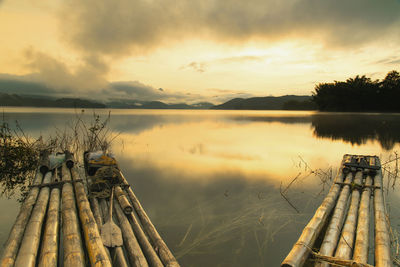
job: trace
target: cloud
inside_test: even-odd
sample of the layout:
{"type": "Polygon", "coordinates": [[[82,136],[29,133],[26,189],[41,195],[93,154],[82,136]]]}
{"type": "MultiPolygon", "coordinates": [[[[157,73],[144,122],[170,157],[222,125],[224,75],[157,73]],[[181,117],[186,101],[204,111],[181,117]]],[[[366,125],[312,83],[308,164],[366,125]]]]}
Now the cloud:
{"type": "Polygon", "coordinates": [[[26,76],[25,79],[35,82],[43,84],[58,91],[65,92],[66,90],[89,93],[92,91],[105,87],[108,83],[104,77],[108,70],[108,66],[98,58],[94,57],[85,57],[80,64],[74,68],[57,59],[46,54],[29,48],[25,53],[27,61],[27,67],[31,70],[32,74],[26,76]]]}
{"type": "Polygon", "coordinates": [[[148,85],[146,85],[138,81],[131,81],[129,82],[114,82],[109,84],[102,92],[105,96],[110,98],[119,99],[135,99],[144,101],[159,100],[166,99],[174,97],[173,96],[160,90],[148,85]]]}
{"type": "Polygon", "coordinates": [[[206,71],[206,63],[202,62],[192,62],[188,64],[180,67],[181,70],[187,69],[191,69],[197,72],[202,73],[206,71]]]}
{"type": "Polygon", "coordinates": [[[161,88],[156,89],[154,86],[146,85],[138,81],[125,81],[123,82],[116,82],[110,83],[100,94],[103,98],[112,99],[133,99],[143,101],[156,101],[154,100],[163,101],[169,103],[183,103],[181,102],[189,103],[210,102],[218,104],[234,98],[240,97],[245,98],[254,96],[250,94],[231,90],[213,89],[206,90],[205,95],[191,93],[171,92],[168,90],[161,88]]]}
{"type": "MultiPolygon", "coordinates": [[[[161,88],[156,88],[142,83],[138,81],[132,81],[106,82],[100,87],[92,87],[88,90],[78,86],[79,81],[67,81],[68,78],[73,79],[77,76],[82,77],[83,74],[78,74],[70,73],[65,65],[53,59],[44,58],[51,61],[45,64],[45,68],[40,68],[40,71],[32,74],[21,76],[5,74],[0,73],[0,93],[27,95],[33,95],[55,97],[75,97],[84,98],[101,101],[116,100],[129,100],[144,101],[163,101],[167,103],[197,103],[203,101],[210,101],[210,97],[197,94],[174,92],[161,88]],[[52,74],[55,76],[50,79],[49,76],[52,74]]],[[[42,57],[39,65],[42,65],[42,57]]],[[[89,84],[92,86],[96,84],[89,84]]]]}
{"type": "Polygon", "coordinates": [[[395,65],[400,64],[400,59],[395,59],[397,60],[393,60],[388,63],[390,64],[394,64],[395,65]]]}
{"type": "Polygon", "coordinates": [[[266,59],[268,57],[266,56],[257,56],[245,55],[243,56],[238,56],[230,57],[218,58],[213,60],[200,62],[192,62],[188,64],[184,65],[179,68],[180,70],[191,69],[197,72],[202,73],[206,71],[208,66],[211,66],[215,64],[241,64],[249,62],[260,62],[266,59]]]}
{"type": "Polygon", "coordinates": [[[266,56],[256,56],[246,55],[244,56],[239,56],[222,58],[217,60],[218,62],[223,63],[231,64],[231,63],[235,64],[240,63],[238,64],[249,62],[257,62],[265,60],[268,57],[266,56]]]}
{"type": "Polygon", "coordinates": [[[219,104],[235,98],[247,98],[254,97],[255,95],[248,93],[225,89],[211,88],[209,88],[207,93],[212,95],[212,100],[211,102],[219,104]]]}
{"type": "Polygon", "coordinates": [[[69,0],[63,10],[61,25],[67,37],[75,47],[83,51],[89,51],[105,55],[120,56],[128,53],[148,50],[162,45],[168,42],[178,42],[185,38],[196,37],[211,38],[217,41],[242,43],[255,38],[262,38],[269,42],[291,37],[306,38],[312,38],[329,46],[360,45],[387,37],[398,36],[400,31],[400,2],[396,0],[356,0],[348,1],[326,0],[290,0],[286,1],[274,0],[254,0],[250,1],[232,0],[221,1],[215,0],[204,1],[169,0],[160,1],[146,0],[91,0],[85,1],[69,0]]]}
{"type": "Polygon", "coordinates": [[[400,56],[396,56],[398,55],[394,56],[389,56],[373,62],[374,64],[378,64],[395,65],[400,64],[400,56]]]}
{"type": "Polygon", "coordinates": [[[0,92],[3,93],[13,94],[32,95],[44,95],[53,94],[54,92],[52,89],[43,84],[26,80],[26,81],[21,77],[15,77],[2,74],[0,77],[0,92]]]}

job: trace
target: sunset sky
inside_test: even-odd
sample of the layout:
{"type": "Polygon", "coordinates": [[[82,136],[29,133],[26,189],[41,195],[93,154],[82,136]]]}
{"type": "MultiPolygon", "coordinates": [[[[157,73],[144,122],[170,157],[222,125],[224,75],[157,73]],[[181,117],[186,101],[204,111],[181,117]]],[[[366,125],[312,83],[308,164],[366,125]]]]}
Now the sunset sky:
{"type": "Polygon", "coordinates": [[[235,97],[295,95],[310,95],[316,83],[347,79],[358,74],[365,75],[374,79],[382,79],[389,70],[400,69],[400,0],[394,0],[158,0],[44,0],[40,1],[24,0],[0,0],[0,89],[7,92],[102,99],[119,99],[159,100],[167,102],[194,102],[207,101],[218,103],[235,97]],[[6,90],[4,84],[23,83],[23,88],[6,90]],[[30,90],[30,83],[40,84],[39,89],[30,90]]]}

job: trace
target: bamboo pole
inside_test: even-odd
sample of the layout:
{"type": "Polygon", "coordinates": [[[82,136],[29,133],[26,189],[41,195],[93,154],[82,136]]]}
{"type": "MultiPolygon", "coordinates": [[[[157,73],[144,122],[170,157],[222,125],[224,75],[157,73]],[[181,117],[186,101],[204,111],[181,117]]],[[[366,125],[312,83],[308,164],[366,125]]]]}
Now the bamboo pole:
{"type": "MultiPolygon", "coordinates": [[[[328,256],[332,256],[337,245],[339,237],[343,224],[345,216],[345,213],[349,197],[350,191],[350,185],[345,185],[342,189],[334,210],[333,214],[328,227],[318,255],[328,256]]],[[[352,174],[348,173],[345,179],[345,183],[350,184],[352,180],[352,174]]],[[[323,262],[318,262],[314,265],[317,267],[327,267],[329,263],[323,262]]]]}
{"type": "Polygon", "coordinates": [[[121,207],[125,214],[128,214],[132,212],[133,210],[132,206],[126,196],[124,192],[119,185],[114,187],[115,193],[115,195],[118,201],[121,206],[121,207]]]}
{"type": "Polygon", "coordinates": [[[39,263],[39,266],[52,266],[56,267],[58,263],[58,246],[59,222],[60,200],[60,188],[53,188],[51,191],[49,207],[47,214],[47,218],[41,247],[41,251],[39,263]]]}
{"type": "Polygon", "coordinates": [[[65,155],[65,159],[66,165],[70,170],[74,165],[74,154],[68,151],[65,151],[64,153],[65,155]]]}
{"type": "MultiPolygon", "coordinates": [[[[366,186],[363,190],[361,198],[358,219],[356,238],[353,257],[354,261],[365,264],[369,263],[368,262],[369,235],[370,206],[371,188],[366,186]]],[[[372,185],[372,178],[370,174],[366,178],[365,185],[370,186],[372,185]]]]}
{"type": "MultiPolygon", "coordinates": [[[[25,231],[17,257],[15,261],[15,266],[33,267],[36,263],[36,259],[38,252],[41,237],[42,227],[48,204],[50,191],[48,187],[40,188],[40,192],[28,223],[26,227],[25,231]]],[[[51,181],[52,174],[51,172],[47,172],[43,180],[44,184],[51,181]]]]}
{"type": "MultiPolygon", "coordinates": [[[[114,251],[114,255],[112,258],[113,265],[116,260],[117,265],[121,267],[128,266],[129,266],[125,258],[122,247],[116,247],[112,250],[114,251]]],[[[100,206],[102,214],[102,221],[104,221],[105,221],[109,218],[106,217],[109,216],[108,208],[107,203],[105,199],[100,199],[100,206]]],[[[126,245],[124,242],[123,246],[125,247],[126,245]]],[[[102,225],[104,223],[103,222],[100,224],[102,225]]]]}
{"type": "MultiPolygon", "coordinates": [[[[83,248],[78,217],[76,208],[75,197],[73,187],[71,183],[64,183],[62,190],[62,220],[63,242],[63,258],[64,266],[74,266],[78,267],[80,266],[85,267],[85,256],[83,248]]],[[[71,180],[71,176],[69,170],[63,162],[62,167],[62,180],[71,180]]]]}
{"type": "MultiPolygon", "coordinates": [[[[22,240],[26,225],[28,221],[32,211],[33,207],[36,202],[37,197],[39,193],[39,187],[34,187],[30,189],[30,190],[25,200],[20,209],[20,211],[13,226],[11,230],[8,238],[4,246],[4,249],[1,258],[1,266],[10,267],[14,265],[15,259],[22,240]]],[[[38,169],[32,185],[37,185],[42,183],[43,175],[38,169]]]]}
{"type": "MultiPolygon", "coordinates": [[[[141,223],[143,228],[149,237],[152,244],[158,251],[161,260],[165,266],[170,267],[176,267],[180,266],[179,264],[163,240],[159,234],[144,210],[139,201],[133,192],[130,186],[126,190],[141,223]]],[[[122,178],[125,184],[129,185],[129,184],[123,174],[120,172],[122,178]]]]}
{"type": "MultiPolygon", "coordinates": [[[[375,238],[375,267],[393,266],[390,251],[390,240],[386,217],[384,202],[383,191],[382,174],[381,170],[378,170],[375,176],[374,181],[374,185],[381,187],[374,190],[374,204],[375,238]]],[[[380,167],[379,159],[377,157],[377,161],[380,167]]]]}
{"type": "MultiPolygon", "coordinates": [[[[358,189],[353,189],[351,197],[351,201],[347,216],[341,235],[335,254],[335,257],[342,259],[350,259],[352,255],[354,244],[354,240],[356,228],[357,224],[358,210],[360,199],[360,193],[358,189]]],[[[357,171],[355,175],[354,182],[357,185],[361,185],[363,176],[362,171],[357,171]]]]}
{"type": "Polygon", "coordinates": [[[126,267],[130,266],[127,261],[125,257],[124,252],[122,248],[123,247],[115,247],[114,250],[117,263],[117,266],[122,267],[126,267]]]}
{"type": "Polygon", "coordinates": [[[49,158],[50,152],[46,150],[44,150],[40,152],[39,169],[43,176],[50,170],[50,162],[49,158]]]}
{"type": "MultiPolygon", "coordinates": [[[[90,197],[91,208],[93,212],[94,217],[96,221],[97,227],[100,234],[100,230],[103,223],[101,212],[97,198],[93,197],[91,199],[90,197]]],[[[110,262],[112,262],[110,253],[107,247],[104,246],[104,248],[108,258],[109,258],[110,262]]]]}
{"type": "Polygon", "coordinates": [[[144,232],[136,218],[133,212],[131,212],[131,213],[127,215],[129,221],[136,237],[148,262],[151,267],[162,267],[164,266],[161,261],[157,254],[153,248],[144,232]]]}
{"type": "Polygon", "coordinates": [[[102,214],[99,205],[98,199],[95,197],[91,197],[89,201],[90,201],[92,211],[93,211],[94,218],[95,218],[98,229],[100,232],[100,227],[101,227],[103,223],[102,214]]]}
{"type": "MultiPolygon", "coordinates": [[[[107,266],[111,267],[111,263],[107,255],[102,242],[98,228],[89,204],[83,184],[80,182],[75,182],[74,184],[79,215],[85,239],[86,246],[91,266],[107,266]]],[[[71,174],[72,180],[77,180],[77,174],[75,168],[71,168],[71,174]]]]}
{"type": "MultiPolygon", "coordinates": [[[[336,203],[340,190],[341,186],[338,184],[334,183],[331,187],[329,192],[320,206],[316,211],[313,217],[306,226],[298,240],[288,255],[285,259],[281,264],[282,267],[294,267],[303,266],[314,244],[329,216],[336,203]]],[[[342,170],[343,168],[343,163],[350,155],[345,155],[341,164],[341,166],[335,179],[335,182],[343,182],[344,177],[345,175],[342,170]]]]}
{"type": "Polygon", "coordinates": [[[132,266],[148,267],[148,264],[144,256],[131,227],[128,220],[118,202],[119,201],[114,201],[114,205],[115,213],[119,222],[123,235],[124,245],[126,250],[128,254],[129,260],[132,266]]]}

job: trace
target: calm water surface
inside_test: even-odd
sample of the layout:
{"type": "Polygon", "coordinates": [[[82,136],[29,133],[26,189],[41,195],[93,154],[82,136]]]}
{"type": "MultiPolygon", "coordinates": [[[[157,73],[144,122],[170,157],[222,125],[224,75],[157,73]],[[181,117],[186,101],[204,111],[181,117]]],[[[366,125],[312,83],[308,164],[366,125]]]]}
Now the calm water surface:
{"type": "MultiPolygon", "coordinates": [[[[202,111],[170,110],[112,110],[110,128],[118,136],[113,142],[113,150],[125,175],[129,180],[146,211],[169,246],[183,266],[278,266],[287,254],[325,195],[330,184],[329,176],[333,178],[344,153],[376,155],[380,156],[383,162],[389,159],[399,150],[400,134],[400,114],[365,114],[268,111],[202,111]],[[280,195],[280,188],[285,188],[295,177],[299,177],[286,192],[292,206],[280,195]]],[[[4,117],[11,125],[16,119],[29,136],[53,135],[56,129],[62,130],[75,120],[77,110],[69,109],[4,108],[4,117]]],[[[4,242],[18,212],[17,193],[9,199],[4,195],[0,200],[0,243],[4,242]]],[[[397,203],[400,197],[395,183],[388,196],[393,228],[399,230],[400,214],[397,203]]],[[[93,110],[86,110],[84,120],[93,118],[93,110]]],[[[109,111],[97,110],[98,114],[106,115],[109,111]]],[[[393,180],[388,182],[392,188],[393,180]]]]}

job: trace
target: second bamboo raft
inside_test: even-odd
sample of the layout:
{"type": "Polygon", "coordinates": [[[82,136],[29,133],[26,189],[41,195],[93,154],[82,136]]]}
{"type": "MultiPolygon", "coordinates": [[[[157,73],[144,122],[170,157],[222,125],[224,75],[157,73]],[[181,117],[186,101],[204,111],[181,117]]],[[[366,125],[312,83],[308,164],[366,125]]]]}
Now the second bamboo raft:
{"type": "Polygon", "coordinates": [[[369,267],[373,264],[378,267],[389,267],[393,265],[391,256],[391,252],[389,231],[390,227],[388,223],[384,200],[381,165],[378,156],[369,156],[351,155],[345,154],[339,172],[328,194],[307,225],[296,243],[281,265],[283,267],[301,267],[307,262],[319,267],[336,266],[350,266],[369,267]],[[369,255],[370,243],[373,244],[373,256],[369,255]],[[372,234],[369,229],[373,229],[372,234]]]}

